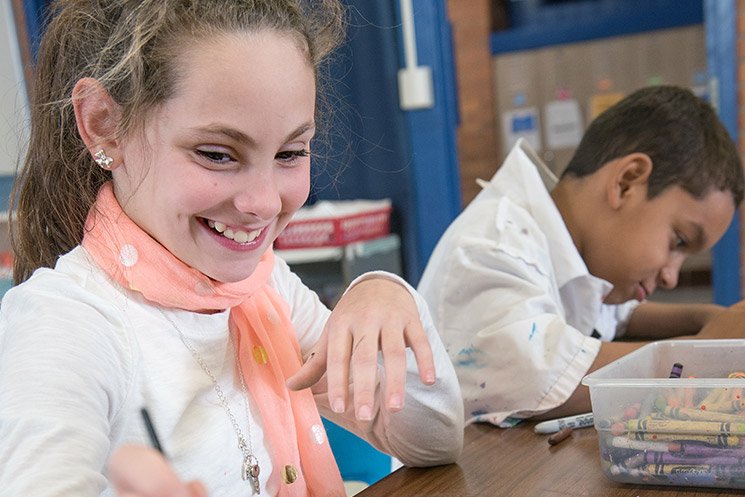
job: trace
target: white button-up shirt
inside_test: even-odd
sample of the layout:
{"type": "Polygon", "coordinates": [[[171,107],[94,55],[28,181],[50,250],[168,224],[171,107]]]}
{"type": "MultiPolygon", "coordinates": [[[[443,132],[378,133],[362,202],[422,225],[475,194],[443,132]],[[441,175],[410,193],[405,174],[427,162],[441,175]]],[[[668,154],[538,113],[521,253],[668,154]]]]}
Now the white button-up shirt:
{"type": "Polygon", "coordinates": [[[450,226],[436,246],[419,285],[419,290],[428,302],[438,329],[458,374],[464,399],[466,422],[485,421],[504,426],[510,426],[516,418],[524,418],[547,411],[564,403],[574,391],[598,354],[601,340],[609,341],[623,332],[636,302],[610,306],[601,302],[612,288],[612,284],[589,273],[549,192],[557,179],[522,139],[517,143],[493,178],[450,226]]]}

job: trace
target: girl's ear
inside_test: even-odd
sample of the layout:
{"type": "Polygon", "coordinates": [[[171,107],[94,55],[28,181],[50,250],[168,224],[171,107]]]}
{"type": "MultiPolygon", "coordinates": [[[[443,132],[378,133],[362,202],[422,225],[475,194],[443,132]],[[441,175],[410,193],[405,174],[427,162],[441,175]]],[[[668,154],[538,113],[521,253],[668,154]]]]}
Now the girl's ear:
{"type": "Polygon", "coordinates": [[[92,78],[83,78],[77,82],[72,91],[72,100],[78,131],[89,152],[101,167],[110,170],[115,169],[123,163],[120,145],[116,137],[116,133],[121,113],[119,106],[100,82],[92,78]]]}
{"type": "Polygon", "coordinates": [[[642,153],[633,153],[612,161],[607,165],[612,167],[612,174],[608,176],[607,195],[608,201],[610,206],[615,209],[621,206],[632,194],[637,193],[642,194],[646,199],[648,183],[653,167],[652,159],[646,154],[642,153]]]}

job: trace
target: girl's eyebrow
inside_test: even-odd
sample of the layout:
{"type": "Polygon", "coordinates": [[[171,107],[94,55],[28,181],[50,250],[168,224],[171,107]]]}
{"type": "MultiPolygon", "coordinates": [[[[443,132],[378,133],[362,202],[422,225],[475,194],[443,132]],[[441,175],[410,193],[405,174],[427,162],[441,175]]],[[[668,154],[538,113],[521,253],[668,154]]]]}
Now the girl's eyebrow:
{"type": "MultiPolygon", "coordinates": [[[[253,138],[239,130],[234,128],[221,125],[206,125],[208,126],[197,128],[193,128],[193,131],[225,136],[239,143],[251,146],[255,146],[256,142],[253,138]]],[[[297,128],[288,134],[284,141],[290,141],[310,131],[315,130],[315,123],[311,121],[301,125],[297,128]]]]}

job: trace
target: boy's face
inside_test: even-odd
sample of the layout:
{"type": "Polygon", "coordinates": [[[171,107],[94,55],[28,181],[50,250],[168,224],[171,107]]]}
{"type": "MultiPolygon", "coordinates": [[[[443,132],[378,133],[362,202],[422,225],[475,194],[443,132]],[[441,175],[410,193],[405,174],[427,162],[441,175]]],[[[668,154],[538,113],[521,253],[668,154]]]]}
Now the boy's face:
{"type": "Polygon", "coordinates": [[[711,248],[722,236],[731,222],[735,209],[731,193],[713,190],[699,200],[678,186],[670,187],[651,200],[646,198],[646,184],[627,194],[623,205],[613,213],[607,221],[603,220],[597,232],[599,236],[583,256],[591,273],[612,283],[614,288],[604,299],[605,303],[616,304],[634,299],[642,301],[654,292],[657,287],[674,288],[677,284],[680,267],[687,256],[711,248]]]}

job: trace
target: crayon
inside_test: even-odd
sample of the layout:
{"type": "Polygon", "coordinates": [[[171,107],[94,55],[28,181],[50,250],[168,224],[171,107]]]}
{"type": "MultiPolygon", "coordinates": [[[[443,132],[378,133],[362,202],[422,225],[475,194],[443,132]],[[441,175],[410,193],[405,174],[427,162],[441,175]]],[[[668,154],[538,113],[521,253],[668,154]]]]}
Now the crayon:
{"type": "Polygon", "coordinates": [[[611,439],[611,446],[616,448],[629,449],[663,452],[671,451],[671,445],[666,442],[661,442],[639,441],[626,438],[627,437],[618,436],[611,439]]]}
{"type": "Polygon", "coordinates": [[[664,415],[674,419],[685,420],[715,421],[726,422],[743,422],[742,418],[738,416],[722,412],[718,412],[709,410],[696,409],[681,407],[676,407],[674,408],[666,406],[660,410],[664,415]]]}
{"type": "Polygon", "coordinates": [[[555,445],[568,438],[571,437],[573,430],[572,428],[567,426],[563,428],[557,432],[548,437],[548,443],[551,445],[555,445]]]}
{"type": "Polygon", "coordinates": [[[707,403],[702,403],[699,407],[699,409],[704,409],[709,412],[730,413],[737,413],[745,410],[745,400],[737,398],[739,399],[726,399],[723,401],[707,403]]]}
{"type": "Polygon", "coordinates": [[[694,456],[704,456],[708,457],[725,456],[741,458],[745,458],[745,447],[740,446],[736,447],[721,448],[694,442],[681,441],[681,442],[669,444],[669,451],[672,453],[676,453],[694,456]]]}
{"type": "Polygon", "coordinates": [[[729,486],[730,478],[724,479],[713,474],[688,474],[683,473],[679,474],[674,474],[666,475],[667,484],[681,486],[715,486],[713,487],[729,486]]]}
{"type": "Polygon", "coordinates": [[[625,408],[622,416],[622,420],[634,419],[639,417],[639,412],[641,407],[641,403],[635,403],[625,408]]]}
{"type": "Polygon", "coordinates": [[[740,445],[741,437],[736,436],[709,434],[690,434],[668,433],[644,432],[628,432],[626,436],[631,439],[639,441],[662,442],[674,442],[683,440],[700,442],[719,447],[731,447],[740,445]]]}
{"type": "Polygon", "coordinates": [[[627,420],[625,424],[627,431],[640,431],[663,432],[683,434],[719,434],[728,435],[733,434],[737,435],[741,434],[745,434],[745,422],[690,421],[675,420],[653,419],[635,419],[627,420]]]}
{"type": "Polygon", "coordinates": [[[655,475],[685,474],[692,475],[702,475],[709,474],[721,477],[745,477],[745,468],[738,466],[715,465],[705,464],[650,464],[641,467],[641,469],[655,475]]]}
{"type": "Polygon", "coordinates": [[[720,456],[711,457],[705,456],[692,456],[694,457],[673,454],[664,452],[644,452],[638,453],[624,461],[624,466],[629,467],[638,467],[647,464],[686,464],[735,465],[743,466],[743,458],[720,456]]]}
{"type": "Polygon", "coordinates": [[[669,378],[680,378],[682,374],[683,366],[682,364],[678,363],[674,363],[672,367],[671,371],[669,375],[669,378]]]}
{"type": "Polygon", "coordinates": [[[628,481],[637,481],[641,480],[645,483],[657,484],[655,483],[663,484],[667,483],[668,480],[666,476],[655,475],[641,468],[629,468],[619,465],[611,465],[607,472],[614,476],[623,476],[632,478],[634,479],[628,481]]]}

